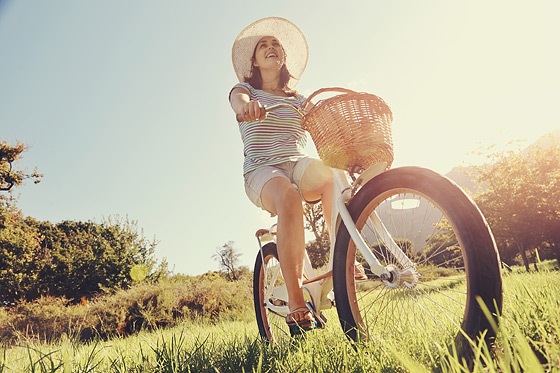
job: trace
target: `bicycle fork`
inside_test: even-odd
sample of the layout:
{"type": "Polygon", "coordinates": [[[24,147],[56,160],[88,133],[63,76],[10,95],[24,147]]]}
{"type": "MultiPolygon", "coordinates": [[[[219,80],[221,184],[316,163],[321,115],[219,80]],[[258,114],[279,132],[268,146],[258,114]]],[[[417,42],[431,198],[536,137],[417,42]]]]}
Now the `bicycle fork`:
{"type": "MultiPolygon", "coordinates": [[[[333,219],[338,219],[338,215],[348,231],[353,242],[368,264],[372,273],[377,276],[390,287],[395,287],[399,285],[398,281],[402,280],[403,284],[408,287],[412,287],[416,284],[418,277],[415,265],[395,242],[375,211],[369,216],[365,224],[386,247],[388,251],[392,254],[400,266],[401,270],[391,264],[386,267],[382,265],[372,251],[362,235],[358,230],[348,210],[347,205],[351,198],[351,186],[344,172],[340,170],[333,170],[335,186],[339,192],[339,196],[333,202],[333,219]]],[[[334,232],[331,232],[331,257],[329,262],[333,264],[334,247],[336,239],[334,232]]],[[[337,227],[337,221],[333,220],[331,227],[337,227]]]]}

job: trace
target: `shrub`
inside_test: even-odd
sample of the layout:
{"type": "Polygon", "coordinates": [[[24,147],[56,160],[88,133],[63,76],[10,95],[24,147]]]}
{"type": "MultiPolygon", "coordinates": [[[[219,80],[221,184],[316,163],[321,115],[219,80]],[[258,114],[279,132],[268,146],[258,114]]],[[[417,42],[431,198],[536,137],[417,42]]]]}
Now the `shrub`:
{"type": "Polygon", "coordinates": [[[185,320],[201,320],[213,322],[225,319],[237,319],[253,314],[251,302],[251,283],[248,276],[236,282],[229,282],[218,274],[214,273],[195,277],[179,276],[163,280],[156,284],[140,283],[127,290],[120,290],[77,304],[72,303],[65,298],[42,297],[34,301],[20,301],[14,307],[0,308],[0,339],[6,342],[16,342],[23,339],[32,339],[44,341],[53,341],[64,335],[84,341],[100,338],[106,339],[115,336],[127,336],[143,330],[150,330],[177,325],[185,320]]]}
{"type": "Polygon", "coordinates": [[[116,289],[128,287],[132,283],[131,269],[144,268],[148,279],[154,281],[166,275],[166,263],[157,264],[153,256],[157,242],[147,240],[135,222],[117,217],[108,219],[102,223],[65,221],[54,225],[49,222],[39,222],[32,218],[25,218],[13,201],[0,197],[0,301],[2,305],[12,304],[22,300],[30,301],[45,296],[64,297],[77,303],[83,296],[91,297],[100,292],[105,288],[116,289]]]}
{"type": "Polygon", "coordinates": [[[225,315],[231,317],[239,317],[246,313],[251,307],[251,285],[247,278],[242,278],[238,281],[232,282],[226,280],[218,274],[212,274],[210,275],[204,275],[195,281],[191,281],[190,284],[186,285],[179,297],[179,303],[176,312],[182,316],[186,316],[191,319],[205,319],[211,321],[215,321],[225,315]]]}
{"type": "Polygon", "coordinates": [[[71,306],[66,298],[42,297],[34,301],[22,301],[12,308],[4,308],[2,313],[4,316],[1,320],[0,331],[2,340],[12,341],[17,338],[32,339],[50,341],[62,335],[76,335],[80,333],[83,328],[91,322],[83,307],[71,306]]]}

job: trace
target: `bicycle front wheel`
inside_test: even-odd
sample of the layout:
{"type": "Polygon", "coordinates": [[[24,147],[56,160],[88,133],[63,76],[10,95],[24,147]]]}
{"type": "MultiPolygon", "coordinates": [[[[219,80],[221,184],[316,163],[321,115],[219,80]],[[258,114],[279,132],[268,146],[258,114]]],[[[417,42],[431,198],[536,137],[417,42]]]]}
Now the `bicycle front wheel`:
{"type": "Polygon", "coordinates": [[[432,171],[416,167],[402,167],[382,173],[364,185],[350,202],[348,208],[357,228],[370,250],[391,275],[388,279],[373,275],[368,264],[352,240],[346,227],[342,223],[338,231],[335,246],[333,276],[337,309],[342,326],[348,337],[356,341],[374,340],[381,342],[391,341],[403,344],[413,340],[450,344],[454,342],[461,351],[469,346],[461,330],[470,338],[474,338],[484,331],[488,331],[487,338],[495,335],[477,299],[481,300],[492,314],[500,313],[502,304],[502,283],[499,257],[491,230],[474,202],[452,181],[432,171]],[[355,280],[354,267],[356,260],[365,267],[367,280],[355,280]]]}
{"type": "Polygon", "coordinates": [[[262,247],[256,258],[253,276],[253,289],[255,313],[260,336],[265,340],[276,343],[284,339],[290,338],[289,328],[285,320],[288,313],[288,299],[284,281],[280,267],[276,245],[275,243],[271,242],[262,247]]]}

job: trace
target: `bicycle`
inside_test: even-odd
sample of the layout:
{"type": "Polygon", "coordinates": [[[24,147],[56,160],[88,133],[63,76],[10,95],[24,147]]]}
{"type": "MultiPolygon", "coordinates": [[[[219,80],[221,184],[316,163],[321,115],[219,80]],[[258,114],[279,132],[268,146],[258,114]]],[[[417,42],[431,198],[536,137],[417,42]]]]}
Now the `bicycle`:
{"type": "MultiPolygon", "coordinates": [[[[351,341],[402,340],[409,334],[435,333],[440,342],[444,335],[449,343],[454,341],[459,350],[464,350],[472,340],[483,334],[489,340],[496,335],[492,326],[502,308],[502,282],[499,256],[492,233],[484,217],[473,201],[451,180],[428,169],[417,167],[390,168],[393,159],[391,131],[392,111],[380,97],[341,88],[325,88],[312,93],[305,103],[313,107],[306,112],[288,105],[274,105],[264,110],[294,109],[302,118],[302,126],[309,132],[322,161],[333,170],[334,180],[333,218],[329,225],[330,246],[328,263],[324,272],[320,274],[313,267],[307,254],[304,267],[304,293],[308,302],[318,314],[334,306],[344,332],[351,341]],[[313,104],[310,99],[327,92],[339,94],[313,104]],[[361,264],[365,273],[361,280],[355,277],[355,263],[361,264]],[[483,303],[493,317],[485,316],[483,303]]],[[[275,225],[270,229],[260,229],[255,233],[260,248],[255,262],[253,284],[255,312],[260,336],[274,343],[290,335],[285,319],[288,313],[288,297],[284,286],[276,248],[275,225]]]]}

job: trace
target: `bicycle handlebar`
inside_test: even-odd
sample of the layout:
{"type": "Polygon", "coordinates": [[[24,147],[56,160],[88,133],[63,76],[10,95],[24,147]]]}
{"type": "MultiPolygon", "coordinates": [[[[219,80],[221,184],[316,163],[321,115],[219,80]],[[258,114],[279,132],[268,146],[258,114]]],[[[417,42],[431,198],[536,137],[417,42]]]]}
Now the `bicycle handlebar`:
{"type": "MultiPolygon", "coordinates": [[[[284,107],[289,108],[293,110],[301,117],[303,117],[303,113],[296,107],[290,104],[282,103],[281,104],[277,104],[266,107],[261,107],[260,109],[262,114],[264,114],[279,108],[284,107]]],[[[236,115],[236,119],[239,123],[243,121],[243,117],[240,113],[236,115]]]]}

